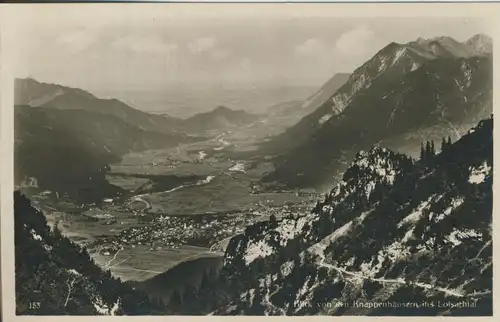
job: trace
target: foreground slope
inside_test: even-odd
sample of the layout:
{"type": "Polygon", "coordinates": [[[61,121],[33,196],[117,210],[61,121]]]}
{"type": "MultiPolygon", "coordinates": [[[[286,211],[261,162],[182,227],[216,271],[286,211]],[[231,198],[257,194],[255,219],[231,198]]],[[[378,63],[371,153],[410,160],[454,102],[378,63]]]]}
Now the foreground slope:
{"type": "Polygon", "coordinates": [[[30,201],[18,192],[14,192],[15,243],[15,274],[16,296],[16,314],[21,315],[149,315],[162,314],[166,312],[164,304],[159,301],[151,301],[146,294],[136,291],[126,284],[112,277],[109,271],[104,271],[95,264],[85,249],[81,248],[62,235],[59,231],[49,228],[43,214],[30,205],[30,201]]]}
{"type": "Polygon", "coordinates": [[[344,174],[343,179],[310,214],[289,216],[279,221],[273,220],[248,227],[244,233],[232,239],[225,255],[224,273],[233,292],[231,303],[217,310],[214,314],[295,315],[323,314],[330,315],[492,315],[492,162],[493,118],[482,121],[472,130],[455,143],[446,145],[438,156],[428,152],[424,159],[418,161],[382,148],[374,148],[368,152],[360,152],[344,174]]]}

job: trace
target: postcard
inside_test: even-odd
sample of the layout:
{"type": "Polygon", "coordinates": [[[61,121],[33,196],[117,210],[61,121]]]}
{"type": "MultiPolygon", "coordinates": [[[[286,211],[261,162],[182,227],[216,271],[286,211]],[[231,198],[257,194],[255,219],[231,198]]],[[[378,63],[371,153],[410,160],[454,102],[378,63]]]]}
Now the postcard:
{"type": "Polygon", "coordinates": [[[348,317],[429,316],[493,316],[493,137],[495,8],[494,4],[475,4],[175,3],[13,4],[0,6],[1,137],[2,141],[1,219],[2,311],[4,321],[23,319],[69,320],[104,315],[126,320],[128,316],[217,319],[221,316],[337,316],[348,317]]]}

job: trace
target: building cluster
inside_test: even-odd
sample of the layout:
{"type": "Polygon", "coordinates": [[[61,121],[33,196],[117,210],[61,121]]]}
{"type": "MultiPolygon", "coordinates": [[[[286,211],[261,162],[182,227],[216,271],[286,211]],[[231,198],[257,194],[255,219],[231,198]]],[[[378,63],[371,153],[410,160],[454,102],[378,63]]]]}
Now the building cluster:
{"type": "Polygon", "coordinates": [[[178,248],[184,245],[190,245],[210,248],[213,245],[222,240],[240,233],[245,229],[245,227],[259,221],[260,215],[244,213],[224,215],[177,216],[160,216],[144,227],[127,229],[114,236],[105,237],[96,241],[93,246],[102,246],[107,250],[113,252],[119,249],[129,247],[134,248],[140,245],[149,247],[151,251],[167,249],[178,248]]]}

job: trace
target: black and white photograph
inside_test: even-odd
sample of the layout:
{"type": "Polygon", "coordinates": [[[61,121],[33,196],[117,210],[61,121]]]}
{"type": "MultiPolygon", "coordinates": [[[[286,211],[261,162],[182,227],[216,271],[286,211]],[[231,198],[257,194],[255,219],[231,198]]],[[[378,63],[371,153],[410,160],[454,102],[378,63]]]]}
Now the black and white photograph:
{"type": "Polygon", "coordinates": [[[162,4],[28,4],[16,7],[16,18],[4,25],[15,37],[8,49],[12,59],[12,170],[12,187],[1,187],[12,195],[12,213],[2,213],[2,234],[12,234],[12,245],[2,245],[2,267],[12,264],[12,284],[16,316],[112,315],[139,316],[493,316],[493,28],[491,19],[463,9],[463,15],[450,15],[453,5],[383,5],[376,14],[368,4],[162,4]],[[6,261],[5,247],[12,249],[12,260],[6,261]],[[415,12],[415,16],[398,16],[397,11],[415,12]]]}

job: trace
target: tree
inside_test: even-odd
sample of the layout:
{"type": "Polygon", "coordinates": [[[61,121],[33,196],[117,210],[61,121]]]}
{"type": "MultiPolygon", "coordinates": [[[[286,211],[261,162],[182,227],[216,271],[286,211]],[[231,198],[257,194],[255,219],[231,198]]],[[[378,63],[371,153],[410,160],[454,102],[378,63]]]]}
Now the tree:
{"type": "Polygon", "coordinates": [[[425,150],[423,142],[421,142],[420,158],[421,161],[424,162],[425,162],[426,154],[426,150],[425,150]]]}
{"type": "Polygon", "coordinates": [[[182,304],[182,298],[180,293],[179,290],[176,289],[171,296],[169,300],[169,307],[175,312],[173,313],[181,312],[182,304]]]}
{"type": "Polygon", "coordinates": [[[450,147],[452,144],[451,138],[452,137],[448,136],[447,146],[450,147]]]}
{"type": "Polygon", "coordinates": [[[445,151],[447,148],[447,142],[445,138],[443,136],[441,144],[441,152],[445,151]]]}
{"type": "Polygon", "coordinates": [[[431,144],[431,155],[434,156],[436,154],[434,141],[432,139],[431,144]]]}
{"type": "Polygon", "coordinates": [[[277,221],[277,220],[274,214],[271,214],[270,219],[269,219],[271,227],[274,228],[278,226],[277,221]]]}
{"type": "Polygon", "coordinates": [[[313,208],[312,213],[318,214],[319,213],[321,209],[321,205],[319,201],[317,201],[315,207],[313,208]]]}
{"type": "Polygon", "coordinates": [[[262,293],[259,287],[256,287],[255,290],[253,300],[250,309],[250,313],[253,315],[262,315],[262,305],[261,303],[263,299],[262,293]]]}
{"type": "Polygon", "coordinates": [[[432,157],[432,148],[431,143],[430,141],[426,141],[425,154],[425,162],[428,162],[432,157]]]}

